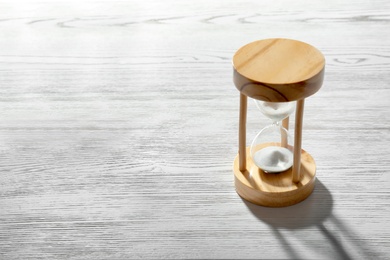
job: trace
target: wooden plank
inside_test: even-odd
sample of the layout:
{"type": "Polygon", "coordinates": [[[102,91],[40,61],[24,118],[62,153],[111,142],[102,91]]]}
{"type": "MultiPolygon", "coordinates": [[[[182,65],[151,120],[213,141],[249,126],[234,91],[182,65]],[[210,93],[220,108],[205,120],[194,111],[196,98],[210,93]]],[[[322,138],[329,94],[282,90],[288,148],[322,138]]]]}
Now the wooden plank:
{"type": "MultiPolygon", "coordinates": [[[[170,1],[15,1],[5,0],[0,5],[0,259],[241,259],[265,258],[282,259],[384,259],[390,256],[389,198],[390,178],[390,122],[387,115],[390,110],[390,40],[387,35],[390,19],[390,1],[303,1],[277,2],[250,1],[245,4],[238,1],[188,1],[181,3],[170,1]],[[326,59],[325,83],[319,92],[305,100],[302,146],[316,161],[318,182],[314,193],[305,201],[292,207],[277,209],[262,208],[242,201],[234,191],[232,165],[237,148],[239,93],[232,82],[231,57],[239,47],[254,40],[281,36],[308,42],[322,51],[326,59]]],[[[267,123],[249,99],[246,137],[249,142],[267,123]]]]}

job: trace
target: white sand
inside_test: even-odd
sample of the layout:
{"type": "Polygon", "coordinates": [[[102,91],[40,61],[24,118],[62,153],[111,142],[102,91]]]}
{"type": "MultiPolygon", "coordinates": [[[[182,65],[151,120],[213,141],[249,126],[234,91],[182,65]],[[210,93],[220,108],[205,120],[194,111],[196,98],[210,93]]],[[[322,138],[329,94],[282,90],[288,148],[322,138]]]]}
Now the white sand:
{"type": "Polygon", "coordinates": [[[269,102],[257,101],[256,103],[261,112],[267,117],[275,121],[279,121],[285,118],[291,114],[294,111],[295,107],[295,103],[293,102],[269,102]]]}
{"type": "Polygon", "coordinates": [[[269,146],[258,151],[254,154],[253,159],[255,164],[261,169],[267,172],[271,172],[272,173],[285,171],[291,167],[293,163],[293,153],[286,148],[273,146],[269,146]]]}

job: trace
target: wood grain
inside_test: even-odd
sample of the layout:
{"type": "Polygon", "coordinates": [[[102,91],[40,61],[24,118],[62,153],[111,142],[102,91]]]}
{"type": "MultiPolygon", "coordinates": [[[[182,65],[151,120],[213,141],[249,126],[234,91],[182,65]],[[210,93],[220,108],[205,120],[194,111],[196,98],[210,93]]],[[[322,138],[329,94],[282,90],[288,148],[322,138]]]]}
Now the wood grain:
{"type": "Polygon", "coordinates": [[[323,54],[314,47],[306,43],[296,40],[280,38],[272,38],[255,41],[242,46],[233,56],[234,83],[240,92],[255,99],[274,102],[294,101],[302,99],[312,95],[319,90],[323,82],[325,67],[325,60],[323,54]]]}
{"type": "Polygon", "coordinates": [[[247,108],[247,96],[241,93],[240,93],[239,124],[239,134],[238,138],[239,142],[238,152],[239,162],[239,170],[243,172],[246,171],[247,152],[246,145],[246,130],[247,108]]]}
{"type": "MultiPolygon", "coordinates": [[[[287,148],[288,142],[288,135],[284,132],[282,132],[281,137],[281,146],[285,148],[287,148]]],[[[288,132],[289,128],[289,116],[287,117],[286,118],[282,120],[282,127],[286,129],[288,132]]]]}
{"type": "Polygon", "coordinates": [[[253,80],[265,83],[286,84],[302,81],[313,77],[321,71],[325,64],[325,60],[321,52],[314,47],[302,42],[296,40],[279,38],[265,39],[249,43],[238,50],[233,57],[234,68],[241,74],[246,77],[253,80]]]}
{"type": "MultiPolygon", "coordinates": [[[[390,142],[389,99],[390,40],[386,33],[390,23],[390,2],[382,0],[370,1],[275,1],[271,3],[263,1],[166,1],[20,1],[3,0],[0,7],[0,259],[320,259],[385,259],[389,257],[390,142]],[[327,63],[324,84],[320,91],[305,101],[302,147],[316,159],[318,181],[312,195],[302,203],[284,209],[268,209],[246,203],[235,193],[231,169],[237,149],[239,95],[232,81],[231,62],[235,50],[248,42],[273,37],[291,38],[311,43],[323,52],[327,63]]],[[[247,139],[251,140],[268,122],[248,99],[247,139]]]]}
{"type": "Polygon", "coordinates": [[[297,101],[296,106],[295,122],[294,135],[294,159],[292,173],[292,181],[296,183],[300,180],[301,159],[302,139],[303,139],[302,134],[302,130],[304,109],[304,105],[305,99],[302,99],[297,101]]]}

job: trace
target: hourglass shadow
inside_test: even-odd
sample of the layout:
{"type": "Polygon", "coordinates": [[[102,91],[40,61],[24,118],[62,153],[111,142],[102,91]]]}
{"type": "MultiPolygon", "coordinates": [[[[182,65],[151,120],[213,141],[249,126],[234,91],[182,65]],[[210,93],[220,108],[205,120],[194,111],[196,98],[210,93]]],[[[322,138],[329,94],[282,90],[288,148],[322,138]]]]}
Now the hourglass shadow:
{"type": "Polygon", "coordinates": [[[276,237],[280,242],[284,249],[293,260],[301,258],[296,250],[280,230],[285,229],[290,230],[294,230],[312,227],[320,233],[325,240],[324,240],[333,250],[333,259],[344,259],[346,260],[353,259],[352,255],[358,253],[364,259],[379,259],[380,255],[369,247],[366,243],[362,242],[357,233],[332,213],[333,209],[333,199],[331,194],[327,188],[317,179],[315,188],[312,194],[305,200],[295,205],[282,208],[270,208],[259,206],[243,200],[245,204],[254,216],[264,223],[268,224],[276,237]],[[347,238],[349,247],[344,247],[338,238],[341,234],[347,238]],[[337,231],[332,231],[326,228],[325,222],[326,220],[337,227],[337,231]],[[353,247],[355,252],[350,251],[353,247]]]}
{"type": "Polygon", "coordinates": [[[307,199],[295,205],[281,208],[271,208],[259,206],[251,203],[243,199],[244,202],[253,215],[263,222],[268,224],[275,228],[279,228],[296,229],[311,226],[317,226],[323,223],[332,213],[333,201],[332,196],[327,188],[317,179],[314,191],[307,199]]]}

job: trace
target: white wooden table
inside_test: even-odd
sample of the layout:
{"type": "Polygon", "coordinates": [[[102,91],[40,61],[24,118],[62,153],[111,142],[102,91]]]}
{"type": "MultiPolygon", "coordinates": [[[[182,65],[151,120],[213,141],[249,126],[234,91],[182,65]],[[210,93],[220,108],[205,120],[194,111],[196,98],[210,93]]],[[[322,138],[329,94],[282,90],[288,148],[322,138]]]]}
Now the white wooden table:
{"type": "MultiPolygon", "coordinates": [[[[390,259],[389,201],[390,197],[390,1],[374,1],[232,1],[140,1],[22,1],[2,0],[0,7],[0,259],[339,259],[390,259]],[[327,60],[325,81],[322,90],[306,100],[302,147],[316,159],[318,183],[314,192],[306,201],[292,207],[273,209],[255,206],[240,199],[234,190],[232,164],[237,151],[239,93],[232,82],[231,58],[238,48],[249,42],[270,37],[292,38],[310,43],[322,51],[327,60]]],[[[248,115],[248,143],[268,122],[250,101],[248,115]]]]}

